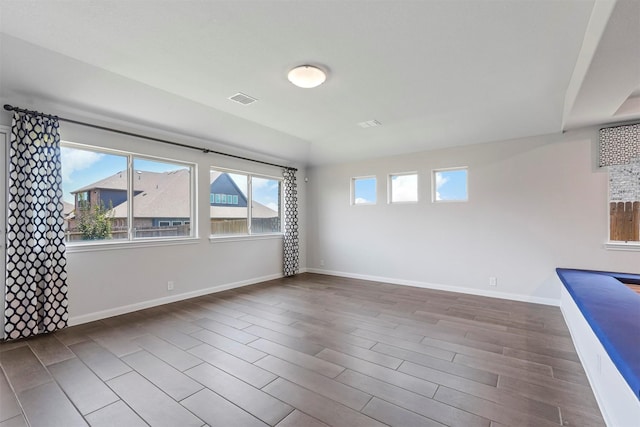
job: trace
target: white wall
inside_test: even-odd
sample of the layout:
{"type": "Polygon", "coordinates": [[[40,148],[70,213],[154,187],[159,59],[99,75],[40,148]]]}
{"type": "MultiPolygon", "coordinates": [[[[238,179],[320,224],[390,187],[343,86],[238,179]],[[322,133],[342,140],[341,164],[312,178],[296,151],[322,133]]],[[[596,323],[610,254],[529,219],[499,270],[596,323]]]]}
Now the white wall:
{"type": "Polygon", "coordinates": [[[309,169],[308,242],[308,268],[312,271],[500,296],[523,300],[558,304],[560,287],[554,268],[561,267],[640,272],[640,253],[607,250],[603,247],[608,233],[607,172],[595,167],[594,148],[597,142],[597,129],[578,132],[499,142],[343,164],[317,167],[309,169]],[[435,204],[431,202],[431,169],[469,166],[469,202],[435,204]],[[419,202],[415,204],[387,205],[387,175],[404,171],[419,171],[419,202]],[[376,175],[378,184],[377,205],[350,206],[350,181],[353,176],[376,175]],[[498,287],[488,287],[489,276],[497,277],[498,287]]]}
{"type": "MultiPolygon", "coordinates": [[[[171,146],[61,122],[61,135],[64,140],[196,163],[198,168],[197,182],[198,190],[198,239],[188,244],[106,250],[86,251],[69,250],[67,256],[68,263],[69,307],[71,324],[80,323],[136,309],[214,291],[282,276],[282,237],[254,240],[209,242],[209,167],[216,166],[281,177],[282,169],[171,146]],[[175,282],[175,290],[168,292],[166,283],[170,280],[175,282]]],[[[304,179],[305,173],[303,169],[298,171],[298,182],[300,237],[300,265],[303,270],[306,265],[305,213],[306,195],[304,179]]],[[[201,146],[202,142],[174,135],[154,134],[174,141],[201,146]]],[[[0,124],[10,124],[10,114],[2,113],[0,124]]]]}

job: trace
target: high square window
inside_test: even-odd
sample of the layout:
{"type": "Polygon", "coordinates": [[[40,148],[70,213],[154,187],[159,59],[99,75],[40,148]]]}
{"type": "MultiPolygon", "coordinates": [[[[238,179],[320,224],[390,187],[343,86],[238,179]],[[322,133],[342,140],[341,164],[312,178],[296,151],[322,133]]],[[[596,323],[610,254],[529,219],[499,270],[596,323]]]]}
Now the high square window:
{"type": "Polygon", "coordinates": [[[414,203],[418,201],[418,174],[414,172],[407,172],[409,173],[393,174],[389,175],[389,203],[414,203]]]}
{"type": "Polygon", "coordinates": [[[351,205],[367,205],[376,204],[377,199],[376,194],[376,178],[374,175],[369,177],[354,177],[351,181],[351,205]]]}
{"type": "Polygon", "coordinates": [[[433,171],[432,182],[432,202],[462,202],[468,200],[468,169],[465,167],[440,169],[433,171]]]}

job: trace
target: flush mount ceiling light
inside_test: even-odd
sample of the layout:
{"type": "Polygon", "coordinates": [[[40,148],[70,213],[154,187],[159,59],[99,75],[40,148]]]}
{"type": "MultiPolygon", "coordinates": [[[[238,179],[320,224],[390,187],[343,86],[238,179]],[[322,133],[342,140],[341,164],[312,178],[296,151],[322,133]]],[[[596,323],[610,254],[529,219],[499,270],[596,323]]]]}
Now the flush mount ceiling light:
{"type": "Polygon", "coordinates": [[[326,74],[324,71],[317,67],[309,65],[301,65],[290,70],[288,74],[288,80],[295,85],[302,88],[313,88],[322,84],[326,79],[326,74]]]}

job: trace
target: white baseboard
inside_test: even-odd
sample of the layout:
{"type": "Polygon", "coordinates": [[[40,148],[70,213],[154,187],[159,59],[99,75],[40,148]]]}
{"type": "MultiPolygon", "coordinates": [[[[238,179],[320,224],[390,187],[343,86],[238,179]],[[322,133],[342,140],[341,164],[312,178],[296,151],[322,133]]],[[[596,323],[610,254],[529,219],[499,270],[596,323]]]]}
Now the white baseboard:
{"type": "Polygon", "coordinates": [[[283,274],[275,274],[264,276],[202,289],[141,302],[118,307],[78,316],[71,317],[69,320],[69,326],[77,325],[106,318],[124,314],[140,310],[170,303],[184,300],[200,296],[259,283],[280,278],[282,278],[283,274]]]}
{"type": "Polygon", "coordinates": [[[472,288],[422,282],[386,277],[375,276],[358,274],[328,270],[312,268],[307,268],[306,271],[312,273],[322,274],[342,277],[359,279],[369,281],[374,281],[406,286],[455,292],[488,297],[510,300],[532,303],[554,306],[560,306],[560,301],[556,299],[522,295],[472,288]]]}
{"type": "Polygon", "coordinates": [[[622,376],[570,295],[564,286],[561,291],[561,310],[568,327],[579,357],[607,426],[616,427],[626,427],[637,426],[640,419],[640,402],[634,392],[622,376]]]}

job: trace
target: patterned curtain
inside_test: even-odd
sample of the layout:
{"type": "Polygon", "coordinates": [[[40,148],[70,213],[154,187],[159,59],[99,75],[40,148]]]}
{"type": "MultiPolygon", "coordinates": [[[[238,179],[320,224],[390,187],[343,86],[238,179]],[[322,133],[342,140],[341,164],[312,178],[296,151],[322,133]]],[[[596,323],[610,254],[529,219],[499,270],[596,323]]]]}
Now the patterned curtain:
{"type": "Polygon", "coordinates": [[[627,165],[632,163],[636,159],[640,157],[640,124],[626,125],[600,129],[600,142],[599,163],[600,167],[618,165],[627,165]]]}
{"type": "Polygon", "coordinates": [[[284,198],[284,255],[283,270],[284,276],[291,276],[297,274],[299,270],[299,250],[298,227],[298,209],[297,196],[296,173],[296,169],[287,169],[283,170],[284,198]]]}
{"type": "Polygon", "coordinates": [[[7,246],[4,325],[4,339],[15,339],[53,331],[67,326],[68,311],[63,209],[59,126],[58,119],[32,113],[15,113],[13,119],[9,155],[7,205],[7,246]]]}

